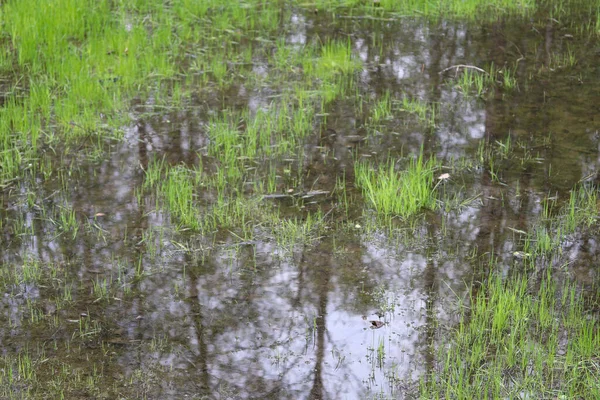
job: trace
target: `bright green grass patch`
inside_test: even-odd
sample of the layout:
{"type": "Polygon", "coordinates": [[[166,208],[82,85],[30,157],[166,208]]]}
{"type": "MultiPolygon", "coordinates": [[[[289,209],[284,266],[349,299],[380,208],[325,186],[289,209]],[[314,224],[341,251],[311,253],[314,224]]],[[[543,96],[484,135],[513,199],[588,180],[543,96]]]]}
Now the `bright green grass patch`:
{"type": "Polygon", "coordinates": [[[321,49],[321,56],[317,59],[315,71],[314,70],[316,76],[324,80],[328,80],[336,74],[348,74],[357,70],[362,66],[359,60],[352,56],[351,42],[343,43],[331,41],[324,44],[321,49]]]}
{"type": "Polygon", "coordinates": [[[598,198],[596,190],[584,186],[580,186],[576,189],[571,191],[569,201],[564,207],[561,213],[562,217],[561,223],[564,228],[565,234],[570,234],[574,232],[579,228],[587,228],[589,227],[598,220],[598,198]]]}
{"type": "Polygon", "coordinates": [[[584,312],[582,300],[574,287],[565,284],[560,290],[548,274],[537,289],[530,289],[530,282],[524,277],[511,278],[506,281],[493,275],[470,301],[470,307],[464,307],[461,320],[445,346],[440,347],[437,367],[428,380],[421,385],[421,397],[430,399],[521,398],[600,398],[600,387],[597,383],[600,378],[600,335],[597,317],[584,312]]]}
{"type": "Polygon", "coordinates": [[[435,209],[437,205],[435,188],[433,183],[434,177],[434,172],[438,166],[435,158],[431,158],[425,161],[422,152],[418,157],[410,159],[406,170],[398,172],[395,161],[390,160],[385,164],[377,168],[366,162],[357,162],[355,165],[356,185],[362,189],[363,194],[378,213],[385,216],[396,215],[403,217],[408,217],[419,213],[424,209],[435,209]]]}
{"type": "Polygon", "coordinates": [[[201,222],[200,213],[196,205],[195,196],[195,189],[193,173],[182,166],[178,166],[167,170],[166,178],[161,185],[160,190],[171,213],[177,217],[182,225],[196,230],[200,230],[201,222]]]}
{"type": "Polygon", "coordinates": [[[212,1],[197,2],[182,0],[172,2],[127,0],[120,1],[62,0],[7,0],[0,7],[0,31],[5,39],[0,52],[0,73],[15,84],[6,95],[0,115],[0,184],[18,176],[23,164],[36,159],[39,143],[69,145],[74,140],[96,138],[100,144],[103,138],[121,135],[119,127],[123,125],[129,100],[135,97],[143,99],[151,94],[158,99],[162,90],[162,82],[171,81],[185,74],[188,84],[190,72],[201,70],[204,77],[211,77],[220,88],[237,76],[224,61],[238,61],[238,55],[233,44],[223,47],[221,43],[234,43],[243,35],[267,35],[277,27],[283,11],[261,0],[227,3],[212,1]],[[199,65],[188,65],[190,59],[196,60],[199,65]],[[219,8],[217,14],[210,11],[219,8]]]}
{"type": "Polygon", "coordinates": [[[390,92],[386,91],[382,97],[376,102],[371,111],[370,122],[376,124],[382,121],[392,118],[392,102],[390,92]]]}
{"type": "MultiPolygon", "coordinates": [[[[264,206],[259,195],[248,198],[241,195],[240,178],[238,168],[219,168],[210,176],[204,173],[201,166],[194,168],[189,168],[183,165],[170,166],[165,165],[164,161],[152,160],[145,172],[144,191],[153,190],[156,200],[156,209],[166,211],[171,215],[174,226],[178,229],[190,229],[197,232],[213,232],[220,229],[240,227],[244,235],[250,235],[253,226],[260,223],[271,224],[278,220],[277,212],[264,206]],[[230,173],[231,169],[235,172],[233,178],[230,173]]],[[[140,196],[146,195],[142,192],[140,196]]]]}
{"type": "Polygon", "coordinates": [[[317,3],[318,8],[345,7],[364,7],[366,3],[368,7],[377,10],[381,10],[397,12],[407,15],[414,15],[436,17],[452,17],[471,18],[477,17],[486,18],[494,18],[501,14],[511,13],[521,15],[525,15],[535,9],[537,3],[533,0],[450,0],[446,1],[440,0],[435,1],[425,0],[406,0],[402,1],[392,0],[379,0],[366,2],[362,0],[341,0],[331,1],[319,0],[317,3]]]}

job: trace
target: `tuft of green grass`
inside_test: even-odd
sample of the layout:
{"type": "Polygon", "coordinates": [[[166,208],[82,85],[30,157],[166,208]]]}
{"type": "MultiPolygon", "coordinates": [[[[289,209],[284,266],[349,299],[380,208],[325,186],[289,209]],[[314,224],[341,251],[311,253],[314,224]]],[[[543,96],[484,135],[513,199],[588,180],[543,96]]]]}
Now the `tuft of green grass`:
{"type": "Polygon", "coordinates": [[[456,80],[456,84],[465,97],[470,95],[471,93],[475,93],[479,97],[483,96],[483,95],[488,89],[492,85],[493,81],[488,73],[484,73],[477,71],[473,71],[469,69],[465,69],[459,76],[456,80]]]}
{"type": "Polygon", "coordinates": [[[323,215],[319,212],[315,214],[310,213],[303,219],[295,218],[285,219],[274,226],[274,235],[278,246],[282,249],[283,255],[292,255],[297,244],[307,245],[318,238],[324,227],[323,215]]]}
{"type": "Polygon", "coordinates": [[[407,96],[403,96],[402,102],[400,104],[400,110],[416,116],[419,122],[424,123],[431,127],[435,126],[436,110],[436,104],[429,104],[423,101],[416,98],[412,98],[412,99],[407,96]]]}
{"type": "Polygon", "coordinates": [[[335,41],[329,41],[324,43],[321,49],[321,56],[317,59],[314,71],[314,75],[325,81],[330,81],[336,74],[349,74],[358,70],[361,66],[361,62],[352,55],[351,42],[343,43],[335,41]]]}
{"type": "Polygon", "coordinates": [[[375,123],[375,124],[387,119],[391,118],[392,114],[392,103],[390,94],[387,90],[380,100],[376,103],[372,109],[371,113],[370,122],[375,123]]]}
{"type": "Polygon", "coordinates": [[[161,185],[160,191],[164,196],[167,206],[171,213],[178,218],[181,224],[192,229],[199,230],[201,225],[201,221],[198,208],[195,204],[195,195],[194,178],[191,177],[191,172],[182,166],[179,166],[168,170],[165,181],[161,185]]]}
{"type": "Polygon", "coordinates": [[[357,162],[355,165],[356,185],[361,188],[364,196],[381,216],[393,216],[408,217],[418,214],[424,209],[433,209],[437,208],[436,193],[433,182],[434,171],[439,167],[435,158],[430,158],[425,161],[422,152],[416,157],[410,159],[406,170],[398,172],[396,163],[392,160],[388,160],[384,165],[377,168],[366,162],[357,162]]]}
{"type": "Polygon", "coordinates": [[[565,234],[569,234],[573,233],[579,228],[587,228],[597,221],[598,217],[598,196],[596,191],[588,187],[582,185],[571,191],[568,202],[563,208],[561,215],[561,222],[565,234]]]}
{"type": "Polygon", "coordinates": [[[598,208],[596,191],[588,187],[581,185],[570,192],[569,199],[553,217],[552,210],[555,201],[545,201],[542,213],[542,223],[534,227],[529,235],[525,239],[523,247],[523,252],[539,257],[548,257],[552,255],[559,255],[562,250],[562,243],[566,240],[569,235],[573,235],[580,231],[591,228],[590,227],[598,221],[597,212],[598,208]]]}
{"type": "Polygon", "coordinates": [[[511,69],[506,67],[499,69],[492,63],[489,67],[484,70],[476,67],[464,65],[456,67],[455,75],[453,79],[455,85],[465,97],[475,94],[478,97],[482,97],[496,87],[500,86],[509,91],[517,88],[516,68],[511,69]]]}

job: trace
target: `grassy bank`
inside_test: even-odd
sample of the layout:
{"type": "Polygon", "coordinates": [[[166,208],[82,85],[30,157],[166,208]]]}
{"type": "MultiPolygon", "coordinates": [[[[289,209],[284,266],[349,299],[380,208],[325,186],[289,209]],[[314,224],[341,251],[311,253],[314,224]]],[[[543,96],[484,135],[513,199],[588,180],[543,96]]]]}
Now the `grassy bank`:
{"type": "Polygon", "coordinates": [[[539,283],[522,276],[503,279],[496,275],[491,275],[462,308],[461,320],[450,341],[442,345],[438,367],[422,383],[421,398],[436,399],[508,398],[599,398],[600,388],[597,383],[600,376],[600,335],[598,331],[598,316],[587,311],[582,298],[575,287],[568,285],[558,285],[548,273],[539,283]]]}

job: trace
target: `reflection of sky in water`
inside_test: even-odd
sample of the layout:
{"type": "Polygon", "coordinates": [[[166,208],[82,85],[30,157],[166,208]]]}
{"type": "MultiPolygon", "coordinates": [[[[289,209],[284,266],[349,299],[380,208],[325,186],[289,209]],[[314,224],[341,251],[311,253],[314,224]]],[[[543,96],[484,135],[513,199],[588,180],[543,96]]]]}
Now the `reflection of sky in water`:
{"type": "Polygon", "coordinates": [[[305,32],[306,28],[306,18],[302,15],[294,13],[291,17],[290,22],[290,28],[289,26],[290,33],[287,38],[287,41],[292,44],[304,45],[306,42],[306,36],[305,32]]]}
{"type": "MultiPolygon", "coordinates": [[[[61,318],[74,318],[89,307],[124,330],[123,336],[132,340],[167,339],[167,346],[143,353],[135,346],[118,349],[121,368],[127,372],[140,365],[150,366],[156,362],[190,377],[181,385],[191,385],[203,372],[200,366],[206,365],[211,388],[228,381],[245,399],[280,390],[291,398],[307,398],[318,372],[326,398],[362,399],[380,391],[390,393],[388,374],[395,371],[400,379],[418,379],[426,366],[428,344],[440,340],[426,330],[428,322],[449,326],[457,322],[456,301],[468,298],[467,284],[477,263],[469,257],[475,250],[496,255],[505,270],[514,263],[513,252],[521,249],[520,237],[510,229],[526,230],[542,211],[542,201],[556,184],[569,186],[598,170],[598,135],[588,120],[566,122],[550,113],[539,127],[535,112],[512,117],[518,110],[503,111],[502,104],[465,97],[432,66],[435,61],[438,69],[462,62],[480,63],[477,55],[488,48],[466,33],[466,27],[443,23],[437,30],[404,20],[404,29],[393,29],[395,40],[386,42],[383,51],[372,47],[372,39],[355,32],[353,48],[365,65],[359,84],[367,99],[387,88],[399,102],[403,94],[438,105],[440,113],[431,132],[404,122],[404,113],[389,125],[377,126],[380,142],[374,140],[361,143],[361,154],[385,154],[391,147],[408,153],[426,145],[428,151],[445,161],[474,156],[479,140],[505,138],[511,131],[528,146],[529,136],[560,132],[567,122],[572,132],[553,136],[550,149],[533,142],[532,166],[508,165],[510,182],[520,182],[520,194],[491,181],[480,168],[466,171],[467,178],[451,176],[451,183],[476,200],[447,214],[443,221],[427,221],[417,228],[413,245],[397,243],[380,232],[369,237],[345,237],[355,251],[351,254],[332,254],[327,237],[281,261],[284,251],[268,241],[255,242],[256,264],[246,252],[223,246],[205,258],[189,256],[175,243],[183,240],[170,232],[170,217],[157,210],[152,200],[137,200],[135,189],[144,180],[140,167],[151,157],[166,157],[173,163],[193,163],[196,152],[206,149],[209,118],[214,109],[147,118],[125,130],[125,143],[112,148],[110,159],[91,165],[82,165],[77,177],[68,178],[68,200],[54,194],[61,186],[56,182],[37,188],[20,187],[20,195],[25,199],[28,190],[41,190],[46,201],[72,205],[80,221],[92,221],[95,212],[107,213],[93,222],[98,225],[86,239],[70,241],[24,202],[5,211],[13,218],[22,218],[22,229],[33,230],[33,235],[11,242],[1,254],[3,265],[21,265],[26,255],[33,255],[43,263],[62,264],[85,289],[73,293],[77,305],[61,318]],[[129,299],[112,301],[109,305],[87,304],[93,281],[122,269],[135,294],[129,299]],[[381,319],[387,323],[382,329],[370,330],[368,320],[377,319],[378,303],[362,289],[379,290],[392,308],[381,319]],[[377,368],[377,348],[382,342],[386,351],[384,368],[377,368]],[[148,276],[135,283],[131,278],[139,264],[148,276]],[[546,164],[559,161],[551,174],[546,164]],[[151,245],[159,248],[157,255],[149,255],[151,245]],[[432,91],[432,80],[439,85],[432,91]]],[[[585,283],[592,279],[600,250],[594,238],[575,239],[565,247],[574,272],[585,283]]],[[[23,285],[21,297],[4,296],[2,304],[13,326],[1,328],[3,338],[16,335],[31,336],[20,323],[28,299],[43,299],[47,294],[36,285],[23,285]]],[[[333,146],[344,147],[343,135],[354,135],[365,119],[342,101],[334,105],[327,123],[341,127],[333,146]]],[[[240,86],[231,91],[252,115],[272,104],[279,88],[240,86]]],[[[300,46],[312,41],[318,26],[301,14],[292,14],[285,41],[300,46]]],[[[270,66],[265,60],[255,59],[250,71],[258,78],[268,78],[270,66]]],[[[534,95],[517,94],[515,107],[538,102],[534,95]]],[[[336,177],[343,173],[331,164],[324,173],[336,177]]]]}
{"type": "MultiPolygon", "coordinates": [[[[257,379],[274,382],[282,380],[287,390],[296,391],[300,399],[313,381],[317,362],[322,363],[320,372],[328,398],[360,399],[366,395],[365,379],[369,378],[369,386],[386,388],[387,384],[384,375],[392,365],[401,378],[417,378],[423,366],[420,362],[423,340],[419,331],[424,327],[425,293],[420,282],[427,258],[417,254],[407,254],[405,261],[396,261],[399,253],[367,242],[363,259],[371,261],[363,267],[376,273],[377,281],[388,286],[383,293],[393,310],[386,313],[382,318],[388,325],[376,330],[370,329],[368,320],[377,318],[374,307],[364,320],[361,313],[348,311],[348,292],[361,290],[340,283],[335,271],[342,271],[344,265],[336,265],[328,271],[331,285],[325,293],[319,293],[319,281],[307,282],[301,302],[296,302],[299,290],[299,269],[319,266],[301,266],[288,262],[277,263],[277,267],[265,265],[253,285],[242,280],[240,270],[219,268],[215,273],[199,276],[195,284],[198,291],[197,299],[202,315],[206,337],[200,338],[189,302],[175,299],[171,285],[163,286],[164,281],[181,282],[181,277],[169,266],[158,276],[145,279],[140,289],[144,292],[142,332],[149,339],[159,331],[186,350],[181,354],[160,353],[156,355],[164,365],[185,365],[187,359],[206,356],[201,354],[200,341],[207,341],[207,357],[212,379],[232,381],[241,388],[257,379]],[[326,305],[324,343],[318,344],[318,332],[312,330],[313,319],[318,317],[319,299],[322,294],[326,297],[326,305]],[[385,368],[377,367],[377,348],[380,342],[385,346],[385,368]],[[254,297],[244,305],[235,304],[238,300],[243,302],[242,287],[252,287],[254,297]],[[322,359],[318,359],[317,350],[323,345],[322,359]],[[255,364],[256,369],[246,367],[255,364]],[[219,323],[228,324],[220,328],[219,323]]],[[[275,250],[271,245],[263,243],[256,246],[259,254],[271,254],[275,250]]],[[[228,262],[216,256],[215,261],[222,265],[228,262]]],[[[135,337],[141,332],[134,330],[129,333],[135,337]]],[[[126,356],[123,359],[126,365],[132,357],[126,356]]]]}

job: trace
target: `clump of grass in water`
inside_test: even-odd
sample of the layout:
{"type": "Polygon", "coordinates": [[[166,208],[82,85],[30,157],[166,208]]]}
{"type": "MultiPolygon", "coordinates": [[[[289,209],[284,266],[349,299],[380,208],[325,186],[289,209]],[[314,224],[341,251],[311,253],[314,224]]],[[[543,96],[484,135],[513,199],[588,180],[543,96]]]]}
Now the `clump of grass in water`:
{"type": "Polygon", "coordinates": [[[461,66],[457,67],[455,76],[453,79],[457,87],[464,96],[467,97],[474,93],[478,97],[482,97],[488,92],[498,86],[502,86],[506,90],[512,90],[517,88],[517,81],[515,73],[515,69],[511,69],[507,68],[497,69],[493,63],[488,68],[484,70],[480,68],[471,66],[461,66]],[[462,70],[459,75],[460,68],[462,70]]]}
{"type": "MultiPolygon", "coordinates": [[[[361,66],[360,61],[352,56],[351,42],[349,40],[346,44],[332,41],[324,44],[321,50],[321,57],[316,60],[315,68],[308,68],[308,71],[314,72],[314,76],[324,80],[329,80],[338,74],[349,74],[358,70],[361,66]]],[[[315,61],[312,60],[308,60],[304,65],[305,71],[309,65],[307,64],[315,61]]]]}
{"type": "Polygon", "coordinates": [[[597,211],[597,192],[589,187],[581,186],[576,189],[571,191],[569,201],[565,206],[562,212],[563,223],[565,234],[570,234],[576,231],[580,227],[589,227],[598,220],[597,211]]]}
{"type": "Polygon", "coordinates": [[[386,91],[382,98],[376,103],[372,110],[370,120],[371,123],[377,123],[384,120],[391,118],[392,114],[392,103],[390,93],[389,91],[386,91]]]}
{"type": "Polygon", "coordinates": [[[400,104],[400,110],[417,116],[418,120],[423,123],[426,123],[430,126],[435,126],[436,107],[435,104],[428,104],[425,102],[416,98],[412,99],[404,95],[402,101],[400,104]]]}
{"type": "Polygon", "coordinates": [[[460,323],[449,341],[450,346],[441,346],[438,367],[427,382],[423,381],[420,388],[422,398],[570,398],[600,398],[600,388],[597,384],[600,374],[597,361],[600,356],[600,338],[597,318],[585,314],[582,301],[578,296],[574,287],[566,284],[560,291],[548,273],[536,294],[528,293],[528,277],[516,277],[503,281],[501,277],[492,275],[471,301],[470,308],[465,307],[460,323]]]}
{"type": "Polygon", "coordinates": [[[475,92],[478,97],[480,97],[484,94],[485,90],[493,84],[493,80],[490,79],[489,76],[479,72],[474,72],[468,69],[466,69],[456,80],[458,86],[465,97],[469,95],[470,93],[475,92]]]}
{"type": "Polygon", "coordinates": [[[409,217],[417,214],[424,209],[435,209],[437,205],[433,181],[434,172],[437,168],[437,162],[435,157],[425,161],[421,152],[419,156],[410,160],[406,171],[397,172],[396,163],[390,159],[386,164],[376,169],[368,163],[364,162],[355,163],[356,184],[362,191],[364,195],[375,208],[377,213],[385,216],[396,215],[403,217],[409,217]]]}
{"type": "Polygon", "coordinates": [[[160,190],[164,197],[170,211],[179,218],[181,223],[186,226],[196,230],[200,230],[200,218],[198,209],[194,204],[195,190],[191,173],[183,167],[179,166],[168,171],[166,178],[162,185],[160,190]]]}
{"type": "Polygon", "coordinates": [[[523,247],[523,251],[536,257],[544,256],[548,257],[554,254],[560,254],[562,251],[562,243],[570,235],[576,234],[580,230],[589,228],[598,220],[597,213],[597,193],[592,189],[584,186],[580,186],[570,192],[569,200],[555,217],[551,216],[552,203],[549,201],[544,202],[543,218],[548,224],[538,226],[533,229],[533,233],[526,237],[523,247]]]}
{"type": "Polygon", "coordinates": [[[296,245],[301,244],[309,244],[320,234],[324,227],[324,218],[320,211],[315,214],[309,213],[304,219],[292,218],[283,220],[274,227],[274,233],[278,245],[283,251],[283,255],[292,255],[296,245]]]}

